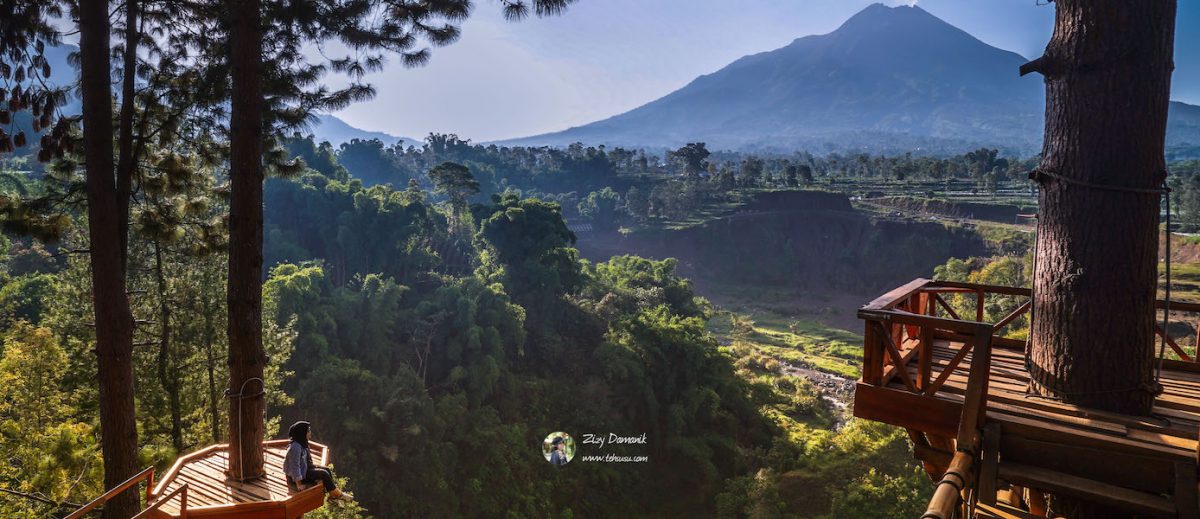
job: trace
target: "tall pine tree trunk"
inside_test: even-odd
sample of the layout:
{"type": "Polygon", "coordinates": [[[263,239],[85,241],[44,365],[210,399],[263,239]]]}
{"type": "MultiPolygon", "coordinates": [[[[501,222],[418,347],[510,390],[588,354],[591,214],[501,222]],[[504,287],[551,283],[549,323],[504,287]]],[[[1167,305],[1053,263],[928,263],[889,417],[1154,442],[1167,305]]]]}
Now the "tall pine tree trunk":
{"type": "Polygon", "coordinates": [[[221,438],[221,422],[218,402],[220,391],[218,387],[215,374],[217,362],[214,346],[216,331],[212,313],[218,311],[217,304],[208,305],[209,298],[205,297],[204,312],[203,339],[206,355],[206,366],[208,385],[211,438],[214,443],[219,443],[221,438]]]}
{"type": "Polygon", "coordinates": [[[118,152],[116,184],[121,233],[120,245],[123,265],[128,266],[128,238],[130,198],[132,194],[132,179],[136,164],[134,152],[133,120],[135,108],[135,99],[137,52],[141,34],[138,26],[139,10],[139,0],[125,0],[125,51],[123,55],[121,102],[119,117],[118,152]]]}
{"type": "Polygon", "coordinates": [[[231,27],[230,32],[232,96],[230,126],[231,150],[230,168],[231,186],[229,263],[227,293],[228,305],[228,337],[230,377],[229,439],[229,476],[238,479],[248,479],[263,475],[263,450],[265,400],[262,381],[266,360],[262,344],[262,301],[261,297],[263,220],[263,82],[262,71],[263,37],[259,0],[229,0],[231,27]]]}
{"type": "Polygon", "coordinates": [[[154,265],[159,312],[159,349],[157,363],[157,372],[162,389],[167,393],[170,417],[172,445],[177,453],[181,453],[183,449],[182,423],[181,384],[177,370],[172,368],[174,361],[171,351],[171,308],[168,298],[168,289],[163,262],[162,245],[156,237],[153,243],[155,261],[154,265]]]}
{"type": "Polygon", "coordinates": [[[1175,10],[1175,0],[1059,0],[1057,6],[1055,31],[1043,63],[1047,93],[1046,130],[1040,171],[1071,180],[1042,176],[1040,225],[1030,366],[1034,389],[1085,406],[1132,414],[1148,414],[1153,398],[1155,300],[1160,198],[1155,192],[1164,180],[1164,141],[1170,88],[1175,10]],[[1100,189],[1095,185],[1140,189],[1146,192],[1100,189]]]}
{"type": "MultiPolygon", "coordinates": [[[[122,209],[114,174],[111,84],[109,4],[102,0],[82,0],[79,5],[79,18],[83,139],[87,190],[91,272],[98,362],[99,404],[105,488],[112,488],[136,473],[137,447],[132,368],[132,342],[133,320],[127,296],[123,244],[122,209]]],[[[104,505],[103,517],[115,519],[132,517],[139,508],[137,492],[124,492],[104,505]]]]}
{"type": "MultiPolygon", "coordinates": [[[[1136,415],[1149,414],[1154,398],[1155,308],[1160,197],[1156,192],[1164,178],[1164,142],[1172,68],[1175,0],[1057,0],[1055,31],[1043,58],[1026,66],[1045,75],[1047,98],[1045,138],[1041,165],[1040,220],[1031,347],[1028,353],[1032,390],[1083,406],[1136,415]]],[[[1059,510],[1073,517],[1107,517],[1115,513],[1085,503],[1057,500],[1059,510]]]]}

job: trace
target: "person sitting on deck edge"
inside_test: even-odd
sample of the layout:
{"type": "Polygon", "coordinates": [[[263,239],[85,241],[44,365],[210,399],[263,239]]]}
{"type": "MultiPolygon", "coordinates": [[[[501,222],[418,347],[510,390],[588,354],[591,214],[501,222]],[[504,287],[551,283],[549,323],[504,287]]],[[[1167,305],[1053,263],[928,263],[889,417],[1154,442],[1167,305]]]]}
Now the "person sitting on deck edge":
{"type": "Polygon", "coordinates": [[[320,481],[328,494],[330,500],[339,501],[350,501],[353,496],[338,489],[334,480],[331,469],[313,464],[309,448],[309,441],[311,437],[311,424],[306,421],[298,421],[290,427],[288,433],[291,440],[284,462],[283,466],[289,488],[300,491],[300,484],[308,485],[320,481]]]}

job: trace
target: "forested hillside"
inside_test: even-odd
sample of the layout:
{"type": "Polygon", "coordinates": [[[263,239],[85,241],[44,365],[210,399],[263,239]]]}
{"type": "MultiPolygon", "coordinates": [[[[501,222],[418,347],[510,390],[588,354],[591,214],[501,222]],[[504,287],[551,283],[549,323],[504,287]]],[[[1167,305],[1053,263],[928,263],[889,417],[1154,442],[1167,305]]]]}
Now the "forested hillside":
{"type": "MultiPolygon", "coordinates": [[[[674,260],[652,261],[619,254],[599,264],[581,260],[568,221],[590,223],[589,244],[620,227],[659,257],[711,248],[696,273],[748,287],[824,288],[837,278],[841,289],[866,293],[892,281],[890,263],[866,269],[879,279],[830,273],[837,264],[812,263],[796,254],[825,238],[798,230],[845,228],[860,236],[859,253],[821,251],[870,262],[896,246],[871,238],[872,226],[889,226],[888,237],[912,233],[909,258],[928,258],[910,274],[1011,285],[1027,283],[1029,237],[1007,230],[872,219],[834,192],[798,198],[795,188],[835,190],[857,197],[897,192],[1000,201],[1022,191],[1018,179],[1028,164],[985,150],[954,158],[712,155],[699,143],[659,157],[642,151],[483,147],[449,136],[433,136],[420,149],[356,140],[336,148],[302,137],[288,139],[277,177],[265,183],[264,343],[269,356],[269,436],[282,435],[281,425],[303,418],[315,422],[317,438],[335,448],[335,466],[362,503],[337,512],[344,516],[540,516],[621,514],[756,516],[833,516],[885,506],[899,514],[919,508],[927,490],[899,431],[846,419],[811,381],[788,372],[796,362],[835,374],[854,374],[857,342],[755,310],[757,322],[699,299],[674,260]],[[555,472],[535,447],[550,430],[599,430],[648,435],[650,463],[640,466],[583,462],[555,472]],[[721,224],[720,214],[759,221],[746,228],[721,224]],[[757,239],[785,248],[757,254],[746,248],[757,239]],[[965,256],[927,273],[942,257],[965,256]]],[[[184,174],[204,165],[186,157],[165,155],[135,213],[130,284],[137,327],[135,359],[142,464],[165,466],[179,454],[225,438],[225,186],[221,177],[184,174]]],[[[100,491],[88,279],[78,213],[41,220],[9,219],[0,306],[6,332],[0,374],[15,391],[2,409],[7,462],[0,469],[5,488],[57,502],[83,502],[100,491]],[[35,231],[54,242],[23,237],[35,231]]],[[[4,180],[13,201],[70,192],[71,178],[54,169],[20,170],[21,160],[9,160],[4,180]]],[[[1188,226],[1196,214],[1193,162],[1172,165],[1180,218],[1188,226]]],[[[6,515],[47,513],[55,505],[15,496],[0,501],[6,515]]],[[[974,206],[927,202],[884,206],[934,216],[974,206]]],[[[757,309],[768,308],[770,290],[761,288],[757,309]]]]}
{"type": "MultiPolygon", "coordinates": [[[[477,202],[474,170],[437,164],[399,190],[386,184],[368,187],[348,172],[345,149],[310,162],[325,173],[296,162],[292,179],[271,179],[266,183],[264,341],[268,354],[269,436],[282,435],[281,425],[301,418],[313,421],[317,438],[335,449],[334,465],[362,503],[337,513],[376,517],[665,515],[828,514],[886,503],[906,510],[919,505],[922,491],[902,435],[880,426],[852,422],[835,431],[838,414],[806,380],[782,376],[770,359],[743,345],[721,346],[705,326],[714,311],[675,270],[675,263],[624,256],[596,264],[580,260],[559,204],[504,191],[477,202]],[[537,445],[549,430],[647,433],[649,464],[576,463],[560,471],[545,462],[537,445]],[[882,499],[899,487],[910,499],[882,499]],[[879,455],[895,462],[878,466],[879,455]]],[[[165,176],[138,209],[130,256],[136,333],[135,368],[142,463],[165,466],[179,454],[223,439],[225,366],[223,184],[165,176]]],[[[22,399],[3,405],[5,462],[0,468],[4,488],[56,502],[83,502],[100,491],[96,435],[88,276],[77,216],[55,222],[62,240],[46,244],[14,235],[7,239],[0,304],[6,329],[0,374],[22,399]]],[[[59,189],[56,177],[9,173],[11,187],[32,197],[59,189]]],[[[55,507],[35,500],[8,496],[0,501],[4,515],[41,515],[55,507]]],[[[572,176],[580,188],[612,187],[602,181],[572,176]]]]}

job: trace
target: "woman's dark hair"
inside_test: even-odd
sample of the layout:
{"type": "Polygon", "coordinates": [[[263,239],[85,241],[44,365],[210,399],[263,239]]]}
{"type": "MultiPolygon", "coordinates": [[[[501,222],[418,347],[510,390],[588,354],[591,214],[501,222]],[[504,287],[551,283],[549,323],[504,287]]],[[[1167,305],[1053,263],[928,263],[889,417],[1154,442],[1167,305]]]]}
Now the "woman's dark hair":
{"type": "Polygon", "coordinates": [[[289,428],[288,434],[291,440],[298,443],[305,448],[309,448],[308,441],[308,435],[311,425],[308,421],[298,421],[289,428]]]}

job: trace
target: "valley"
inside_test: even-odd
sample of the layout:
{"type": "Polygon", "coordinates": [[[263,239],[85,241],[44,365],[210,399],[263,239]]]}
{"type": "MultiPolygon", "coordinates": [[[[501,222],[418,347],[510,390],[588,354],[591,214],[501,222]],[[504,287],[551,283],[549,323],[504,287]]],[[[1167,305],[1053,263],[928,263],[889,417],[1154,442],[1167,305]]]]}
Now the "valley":
{"type": "MultiPolygon", "coordinates": [[[[1200,305],[1164,304],[1151,321],[1156,232],[1159,295],[1200,304],[1200,108],[1187,60],[1169,56],[1171,12],[1163,2],[985,7],[1014,17],[970,21],[980,3],[731,2],[711,10],[693,1],[625,2],[620,9],[575,0],[368,2],[198,0],[191,2],[81,2],[65,17],[56,4],[17,2],[0,38],[0,370],[0,517],[83,517],[91,509],[109,519],[186,516],[193,487],[204,516],[281,515],[328,519],[387,517],[706,517],[752,519],[917,517],[933,504],[998,498],[996,483],[1055,493],[1059,488],[1003,477],[1044,452],[1030,441],[1106,451],[1061,440],[1113,433],[1110,444],[1172,454],[1152,471],[1174,478],[1141,491],[1161,509],[1165,492],[1195,498],[1194,450],[1200,409],[1148,382],[1149,335],[1162,326],[1158,367],[1174,371],[1200,347],[1200,305]],[[1021,55],[1046,44],[1027,21],[1078,23],[1065,9],[1139,13],[1118,35],[1157,41],[1134,46],[1141,70],[1118,77],[1133,62],[1047,53],[1051,62],[1021,55]],[[431,61],[437,82],[396,82],[394,72],[431,61]],[[861,312],[861,305],[916,278],[937,279],[861,312]],[[1143,417],[1162,396],[1179,437],[1143,417]],[[1086,407],[1093,405],[1124,418],[1109,423],[1086,407]],[[1003,418],[1018,412],[1050,430],[1003,418]]],[[[1112,37],[1102,24],[1072,35],[1112,37]]]]}

